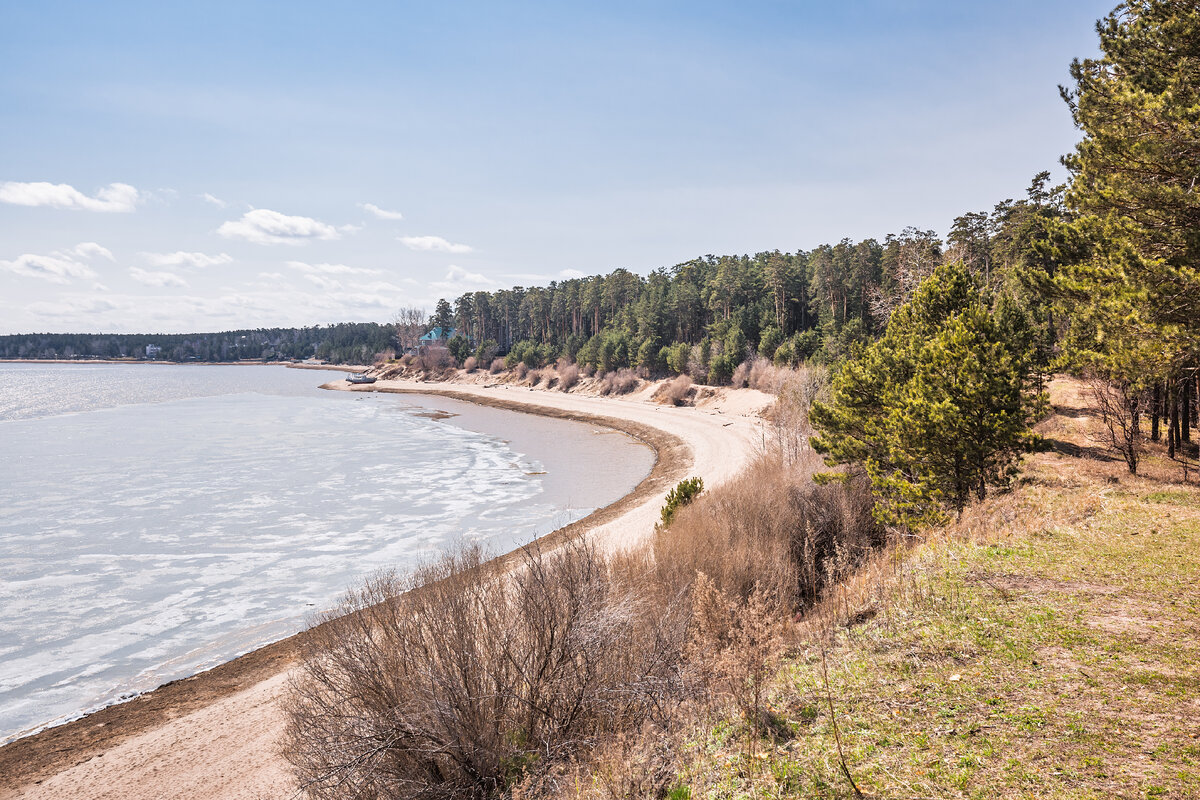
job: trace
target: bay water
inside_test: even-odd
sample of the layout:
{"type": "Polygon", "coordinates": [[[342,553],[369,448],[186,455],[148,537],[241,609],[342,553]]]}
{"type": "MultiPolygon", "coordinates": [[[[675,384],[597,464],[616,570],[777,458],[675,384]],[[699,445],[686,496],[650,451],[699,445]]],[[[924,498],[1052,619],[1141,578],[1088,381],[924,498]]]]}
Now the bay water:
{"type": "Polygon", "coordinates": [[[279,367],[0,363],[0,743],[186,676],[298,631],[314,613],[332,607],[341,593],[377,569],[410,567],[464,541],[479,541],[496,554],[511,550],[617,499],[635,487],[653,466],[653,452],[629,437],[590,425],[505,411],[441,398],[323,391],[316,387],[339,374],[279,367]]]}

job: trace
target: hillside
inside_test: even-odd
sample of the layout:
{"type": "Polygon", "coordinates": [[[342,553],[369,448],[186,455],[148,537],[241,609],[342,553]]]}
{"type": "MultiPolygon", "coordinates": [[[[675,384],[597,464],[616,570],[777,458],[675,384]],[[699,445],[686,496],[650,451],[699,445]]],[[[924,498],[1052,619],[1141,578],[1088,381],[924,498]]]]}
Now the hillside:
{"type": "Polygon", "coordinates": [[[969,509],[956,524],[934,532],[904,552],[892,549],[835,592],[805,623],[800,643],[784,662],[767,699],[774,733],[756,742],[747,742],[745,726],[731,717],[710,721],[691,731],[675,797],[847,797],[855,794],[839,765],[830,698],[848,770],[865,795],[885,797],[1196,797],[1200,789],[1200,487],[1183,483],[1180,467],[1152,449],[1143,477],[1129,477],[1123,463],[1098,450],[1089,436],[1095,425],[1080,382],[1058,378],[1049,388],[1054,413],[1038,426],[1051,449],[1028,458],[1016,489],[969,509]],[[823,650],[829,681],[822,674],[823,650]]]}

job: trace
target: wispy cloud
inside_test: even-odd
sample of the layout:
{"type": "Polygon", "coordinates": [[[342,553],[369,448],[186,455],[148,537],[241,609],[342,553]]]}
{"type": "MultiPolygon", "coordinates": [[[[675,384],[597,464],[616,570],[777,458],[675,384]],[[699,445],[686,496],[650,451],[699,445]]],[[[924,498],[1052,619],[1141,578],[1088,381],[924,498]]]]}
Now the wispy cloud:
{"type": "Polygon", "coordinates": [[[460,254],[472,252],[473,248],[465,244],[452,243],[440,236],[411,236],[407,237],[398,237],[398,240],[410,249],[418,251],[436,251],[460,254]]]}
{"type": "Polygon", "coordinates": [[[342,275],[381,275],[381,270],[354,267],[343,264],[335,264],[325,263],[313,264],[297,261],[287,261],[287,266],[307,274],[342,275]]]}
{"type": "Polygon", "coordinates": [[[209,255],[199,252],[190,252],[178,251],[173,253],[157,253],[145,252],[141,254],[153,267],[180,267],[201,268],[230,263],[234,260],[227,254],[209,255]]]}
{"type": "Polygon", "coordinates": [[[23,254],[12,260],[0,260],[0,270],[9,272],[26,277],[31,277],[59,284],[67,284],[74,278],[94,278],[98,275],[85,261],[95,257],[102,257],[113,261],[113,255],[108,249],[94,242],[85,242],[63,251],[55,251],[49,255],[23,254]]]}
{"type": "Polygon", "coordinates": [[[499,288],[496,282],[481,273],[475,273],[455,265],[450,265],[443,280],[430,283],[428,288],[438,296],[449,298],[458,296],[466,292],[484,290],[491,290],[499,288]]]}
{"type": "Polygon", "coordinates": [[[0,182],[0,202],[25,206],[45,206],[65,209],[123,213],[132,212],[142,198],[135,187],[122,183],[113,183],[98,190],[94,196],[88,196],[68,184],[54,184],[47,182],[0,182]]]}
{"type": "Polygon", "coordinates": [[[171,272],[159,271],[149,271],[134,267],[129,270],[129,276],[138,282],[149,286],[161,288],[174,287],[188,287],[187,282],[180,276],[171,272]]]}
{"type": "Polygon", "coordinates": [[[254,243],[266,245],[279,244],[300,245],[319,240],[335,240],[340,238],[341,234],[335,227],[311,218],[300,216],[291,216],[267,209],[255,209],[244,214],[240,220],[224,222],[216,232],[227,238],[239,238],[254,243]]]}
{"type": "Polygon", "coordinates": [[[95,242],[83,242],[70,249],[68,252],[73,255],[88,259],[95,257],[102,257],[110,261],[115,260],[111,251],[95,242]]]}
{"type": "Polygon", "coordinates": [[[200,195],[203,200],[219,208],[225,208],[228,204],[223,200],[209,193],[205,192],[200,195]]]}
{"type": "Polygon", "coordinates": [[[403,213],[396,211],[391,211],[383,209],[371,203],[359,203],[358,206],[372,214],[379,219],[399,221],[403,219],[403,213]]]}

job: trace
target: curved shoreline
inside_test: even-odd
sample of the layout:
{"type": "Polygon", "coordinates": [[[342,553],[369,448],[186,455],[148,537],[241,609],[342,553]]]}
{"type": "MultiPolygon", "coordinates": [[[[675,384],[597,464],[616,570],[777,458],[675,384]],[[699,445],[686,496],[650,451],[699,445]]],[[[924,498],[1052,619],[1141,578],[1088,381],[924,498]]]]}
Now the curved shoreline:
{"type": "MultiPolygon", "coordinates": [[[[300,632],[187,678],[173,681],[122,703],[115,704],[72,721],[43,730],[0,747],[1,799],[16,797],[54,775],[84,763],[137,736],[283,675],[300,657],[307,632],[300,632]]],[[[663,429],[628,419],[563,409],[536,403],[525,403],[506,398],[481,396],[474,392],[428,387],[364,386],[352,387],[326,384],[321,388],[441,396],[512,411],[593,424],[623,432],[647,444],[656,454],[653,469],[630,493],[578,520],[537,539],[551,547],[619,520],[624,514],[665,491],[691,468],[694,458],[693,450],[683,439],[663,429]]],[[[488,563],[501,570],[520,557],[520,550],[499,555],[488,563]]]]}

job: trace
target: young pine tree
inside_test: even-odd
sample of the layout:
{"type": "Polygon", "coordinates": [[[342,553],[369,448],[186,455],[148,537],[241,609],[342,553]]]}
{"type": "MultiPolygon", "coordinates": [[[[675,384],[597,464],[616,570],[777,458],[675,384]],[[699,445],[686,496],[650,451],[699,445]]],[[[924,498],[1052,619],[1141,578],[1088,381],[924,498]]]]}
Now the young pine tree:
{"type": "Polygon", "coordinates": [[[940,266],[919,287],[910,301],[893,313],[883,338],[858,352],[834,380],[832,403],[814,405],[811,416],[821,435],[812,443],[830,465],[856,463],[866,470],[876,496],[876,516],[882,522],[910,527],[944,518],[947,509],[960,510],[973,498],[984,498],[989,486],[1005,486],[1015,474],[1017,460],[1028,444],[1031,401],[1025,386],[1029,371],[1027,348],[996,320],[965,266],[959,262],[940,266]]]}

